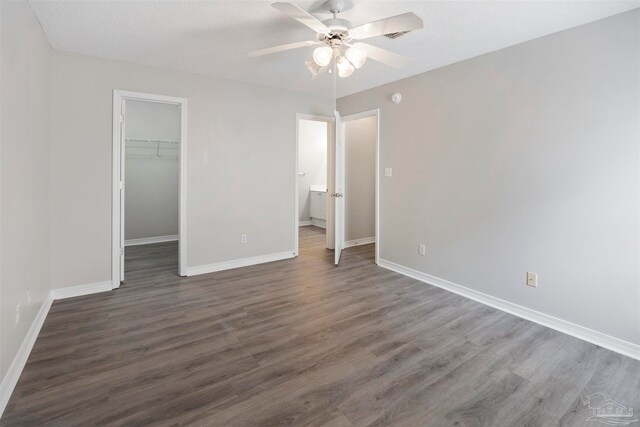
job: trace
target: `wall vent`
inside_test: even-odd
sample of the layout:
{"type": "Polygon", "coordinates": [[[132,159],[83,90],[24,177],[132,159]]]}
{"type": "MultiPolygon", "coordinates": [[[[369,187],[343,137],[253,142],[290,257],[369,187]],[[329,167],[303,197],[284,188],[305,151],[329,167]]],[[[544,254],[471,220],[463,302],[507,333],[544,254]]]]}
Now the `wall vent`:
{"type": "Polygon", "coordinates": [[[385,34],[383,35],[391,39],[395,39],[404,35],[410,32],[411,30],[407,31],[397,32],[385,34]]]}

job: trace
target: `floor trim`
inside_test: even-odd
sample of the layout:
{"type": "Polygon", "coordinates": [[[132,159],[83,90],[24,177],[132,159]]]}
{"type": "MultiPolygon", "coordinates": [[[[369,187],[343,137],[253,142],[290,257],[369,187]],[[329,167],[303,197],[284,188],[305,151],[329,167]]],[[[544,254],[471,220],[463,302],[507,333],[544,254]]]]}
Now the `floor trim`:
{"type": "Polygon", "coordinates": [[[382,267],[463,296],[492,307],[544,326],[597,345],[629,357],[640,360],[640,346],[582,326],[515,304],[430,275],[380,258],[378,265],[382,267]]]}
{"type": "Polygon", "coordinates": [[[210,273],[232,269],[249,266],[287,259],[294,258],[294,254],[291,250],[286,252],[282,252],[246,258],[227,261],[205,265],[192,267],[187,267],[187,276],[191,276],[210,273]]]}
{"type": "Polygon", "coordinates": [[[86,295],[103,292],[110,291],[112,290],[112,282],[110,281],[105,281],[82,285],[61,288],[53,289],[50,292],[52,300],[56,300],[86,295]]]}
{"type": "Polygon", "coordinates": [[[16,354],[0,385],[0,417],[1,417],[8,403],[12,393],[19,379],[43,324],[45,320],[53,301],[52,297],[47,297],[43,302],[16,354]]]}
{"type": "Polygon", "coordinates": [[[344,248],[348,248],[350,247],[369,244],[375,243],[376,240],[375,235],[374,237],[370,237],[366,238],[358,239],[347,241],[345,241],[344,246],[344,248]]]}
{"type": "Polygon", "coordinates": [[[179,241],[179,235],[177,234],[175,235],[171,235],[151,237],[125,240],[125,247],[128,246],[142,245],[149,244],[165,242],[174,241],[179,241]]]}
{"type": "Polygon", "coordinates": [[[311,220],[311,225],[325,229],[326,229],[327,225],[326,224],[326,220],[325,220],[313,218],[311,220]]]}
{"type": "Polygon", "coordinates": [[[299,221],[299,226],[309,226],[313,225],[311,220],[303,220],[299,221]]]}

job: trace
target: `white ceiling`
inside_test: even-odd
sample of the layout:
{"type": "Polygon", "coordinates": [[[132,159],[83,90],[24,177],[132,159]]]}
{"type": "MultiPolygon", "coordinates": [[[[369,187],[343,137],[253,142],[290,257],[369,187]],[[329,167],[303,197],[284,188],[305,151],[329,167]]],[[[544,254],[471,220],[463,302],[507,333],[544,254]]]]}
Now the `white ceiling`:
{"type": "MultiPolygon", "coordinates": [[[[330,75],[311,81],[303,62],[311,56],[313,48],[309,47],[258,58],[247,58],[246,52],[274,45],[313,39],[313,32],[270,7],[271,0],[237,1],[129,1],[31,0],[31,4],[52,46],[59,50],[208,75],[321,95],[331,94],[330,75]]],[[[366,41],[409,57],[412,61],[406,69],[398,70],[389,68],[370,60],[350,77],[338,81],[338,96],[350,94],[489,52],[639,7],[640,0],[555,1],[378,1],[353,0],[354,7],[339,15],[356,25],[411,11],[423,19],[425,28],[393,40],[381,37],[366,41]]],[[[331,15],[318,10],[322,1],[294,1],[294,3],[326,20],[331,15]]]]}

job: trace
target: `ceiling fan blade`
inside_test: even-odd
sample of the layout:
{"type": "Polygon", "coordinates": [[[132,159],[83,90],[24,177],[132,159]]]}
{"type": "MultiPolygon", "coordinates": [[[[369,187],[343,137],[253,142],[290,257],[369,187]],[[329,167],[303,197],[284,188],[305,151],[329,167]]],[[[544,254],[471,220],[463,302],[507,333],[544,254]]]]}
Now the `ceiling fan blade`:
{"type": "Polygon", "coordinates": [[[354,39],[360,40],[378,36],[391,33],[402,32],[424,28],[422,19],[413,13],[409,12],[404,14],[376,21],[353,28],[349,32],[354,39]]]}
{"type": "Polygon", "coordinates": [[[274,8],[294,19],[318,33],[327,34],[329,33],[329,28],[325,24],[304,10],[293,4],[281,2],[271,4],[274,8]]]}
{"type": "Polygon", "coordinates": [[[294,49],[303,47],[312,46],[320,43],[316,41],[304,41],[302,42],[298,42],[281,45],[271,47],[255,51],[248,53],[248,57],[257,57],[274,53],[294,49]]]}
{"type": "Polygon", "coordinates": [[[392,52],[366,43],[359,42],[352,45],[354,46],[363,49],[367,52],[367,56],[372,59],[376,61],[391,67],[398,69],[405,67],[409,64],[409,59],[403,56],[392,52]]]}

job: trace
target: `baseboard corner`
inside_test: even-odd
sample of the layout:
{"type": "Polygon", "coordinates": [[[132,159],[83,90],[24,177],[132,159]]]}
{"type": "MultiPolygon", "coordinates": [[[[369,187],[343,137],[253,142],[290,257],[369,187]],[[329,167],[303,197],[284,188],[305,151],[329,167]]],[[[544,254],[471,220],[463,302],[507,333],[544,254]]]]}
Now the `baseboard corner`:
{"type": "Polygon", "coordinates": [[[25,366],[35,342],[47,316],[53,301],[49,295],[42,303],[38,312],[35,317],[16,354],[10,366],[0,384],[0,417],[1,417],[9,401],[15,387],[25,366]]]}

